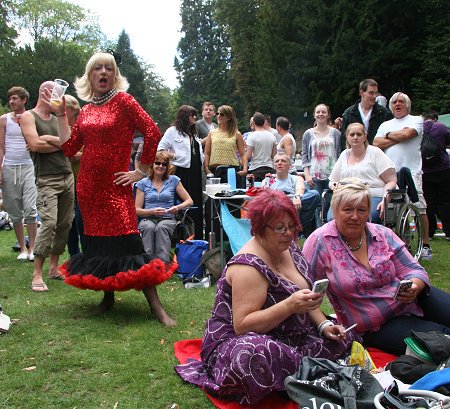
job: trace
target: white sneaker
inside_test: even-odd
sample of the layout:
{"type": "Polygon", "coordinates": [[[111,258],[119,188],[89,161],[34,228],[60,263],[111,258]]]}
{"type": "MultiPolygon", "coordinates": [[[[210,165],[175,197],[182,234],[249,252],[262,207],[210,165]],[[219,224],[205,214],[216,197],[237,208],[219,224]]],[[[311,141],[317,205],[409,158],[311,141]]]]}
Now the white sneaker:
{"type": "Polygon", "coordinates": [[[427,261],[431,260],[432,258],[432,249],[428,247],[424,247],[422,250],[421,255],[421,259],[427,261]]]}
{"type": "Polygon", "coordinates": [[[28,260],[29,254],[28,256],[28,252],[24,251],[26,252],[22,252],[17,256],[17,260],[24,261],[28,260]]]}
{"type": "Polygon", "coordinates": [[[204,277],[204,278],[197,282],[189,282],[185,284],[185,288],[187,289],[200,288],[207,288],[211,286],[211,279],[209,275],[207,276],[204,277]]]}
{"type": "Polygon", "coordinates": [[[34,262],[34,254],[32,253],[31,252],[28,256],[28,260],[31,262],[34,262]]]}

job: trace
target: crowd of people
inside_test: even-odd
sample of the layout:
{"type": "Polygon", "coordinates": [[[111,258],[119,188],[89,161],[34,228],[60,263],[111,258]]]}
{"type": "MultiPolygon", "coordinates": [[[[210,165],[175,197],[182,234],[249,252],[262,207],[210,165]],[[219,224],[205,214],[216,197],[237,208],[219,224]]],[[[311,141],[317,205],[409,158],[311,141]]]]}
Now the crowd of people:
{"type": "Polygon", "coordinates": [[[450,168],[446,147],[450,145],[450,132],[433,113],[424,117],[411,115],[411,99],[400,91],[391,96],[388,108],[377,103],[378,85],[372,78],[361,81],[359,88],[360,99],[333,122],[329,106],[321,103],[314,108],[314,126],[304,132],[302,140],[302,173],[295,168],[297,147],[289,119],[281,115],[272,129],[270,117],[256,111],[250,122],[251,131],[241,135],[233,106],[220,105],[204,102],[200,120],[194,107],[182,104],[173,123],[162,136],[154,121],[127,91],[129,85],[111,53],[96,53],[88,60],[84,74],[73,83],[79,100],[87,102],[81,109],[77,99],[68,94],[55,104],[51,99],[54,81],[41,83],[36,107],[24,110],[30,94],[18,85],[7,91],[11,112],[0,117],[0,180],[5,208],[9,212],[20,249],[17,259],[34,262],[31,289],[35,292],[48,292],[43,271],[44,261],[49,258],[48,279],[64,279],[67,284],[83,289],[101,290],[104,296],[97,309],[101,313],[113,308],[115,292],[133,289],[142,291],[155,317],[167,327],[177,324],[158,300],[157,286],[169,278],[177,267],[170,257],[171,239],[179,213],[191,207],[196,239],[204,239],[212,229],[203,193],[207,177],[215,176],[226,182],[231,168],[238,188],[245,189],[248,174],[262,187],[248,207],[252,238],[228,262],[218,282],[215,302],[203,339],[201,359],[175,368],[182,378],[219,397],[251,405],[273,391],[284,391],[284,378],[297,371],[303,356],[323,357],[334,360],[347,354],[353,340],[400,355],[402,342],[412,328],[418,331],[438,330],[450,335],[450,323],[445,305],[450,306],[450,295],[432,286],[425,270],[409,253],[404,243],[389,229],[382,225],[385,194],[397,186],[399,169],[408,167],[417,193],[415,204],[420,211],[424,232],[423,260],[432,259],[430,241],[436,229],[436,216],[441,220],[446,239],[450,240],[450,168]],[[324,295],[311,290],[314,280],[329,279],[328,296],[337,318],[326,317],[319,308],[324,295]],[[432,163],[423,160],[420,147],[423,136],[435,138],[439,159],[432,163]],[[132,144],[136,130],[143,135],[132,170],[129,169],[132,144]],[[412,287],[394,297],[400,280],[412,280],[412,287]],[[70,259],[59,266],[59,258],[68,244],[70,259]],[[321,202],[322,193],[331,188],[331,202],[321,202]],[[307,238],[302,252],[297,242],[301,232],[307,238]],[[323,225],[318,212],[328,212],[328,223],[323,225]],[[358,327],[344,334],[344,328],[356,323],[358,327]],[[28,233],[28,250],[25,241],[24,223],[28,233]],[[37,230],[37,217],[43,223],[37,230]]]}

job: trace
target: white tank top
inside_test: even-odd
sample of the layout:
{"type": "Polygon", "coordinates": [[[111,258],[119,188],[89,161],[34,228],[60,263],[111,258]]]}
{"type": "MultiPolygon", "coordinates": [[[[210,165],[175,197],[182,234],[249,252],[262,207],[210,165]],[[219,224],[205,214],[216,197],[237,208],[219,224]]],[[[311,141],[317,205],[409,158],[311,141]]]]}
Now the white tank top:
{"type": "Polygon", "coordinates": [[[11,113],[7,113],[7,118],[5,138],[5,149],[4,164],[5,166],[20,165],[32,165],[33,163],[28,150],[27,150],[25,138],[23,137],[20,126],[12,120],[11,113]]]}
{"type": "Polygon", "coordinates": [[[292,157],[289,159],[291,160],[290,165],[289,173],[291,174],[293,173],[297,173],[297,170],[294,164],[295,162],[296,146],[296,142],[294,137],[289,133],[282,137],[282,138],[278,144],[277,147],[277,154],[286,154],[285,150],[281,145],[283,140],[286,139],[291,139],[293,144],[292,151],[292,157]]]}

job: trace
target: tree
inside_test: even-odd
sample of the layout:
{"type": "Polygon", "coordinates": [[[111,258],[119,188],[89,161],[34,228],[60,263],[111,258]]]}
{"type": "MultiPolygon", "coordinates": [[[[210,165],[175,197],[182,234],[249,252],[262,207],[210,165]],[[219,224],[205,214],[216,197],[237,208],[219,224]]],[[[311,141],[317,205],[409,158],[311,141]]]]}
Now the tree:
{"type": "Polygon", "coordinates": [[[10,27],[10,21],[12,16],[15,9],[15,0],[3,0],[0,6],[0,50],[4,51],[13,48],[15,44],[14,41],[18,34],[16,30],[12,27],[10,27]]]}
{"type": "Polygon", "coordinates": [[[66,92],[74,94],[73,83],[76,76],[80,76],[84,71],[85,63],[93,51],[81,46],[70,42],[60,44],[47,39],[42,39],[35,43],[33,48],[29,45],[18,48],[13,51],[0,61],[0,72],[6,73],[0,77],[0,99],[6,102],[6,93],[9,88],[14,85],[19,85],[24,87],[30,92],[30,100],[27,107],[32,107],[36,102],[38,97],[37,92],[41,83],[47,80],[52,80],[56,78],[63,78],[70,84],[69,88],[66,92]]]}
{"type": "Polygon", "coordinates": [[[227,104],[232,105],[239,115],[240,110],[240,102],[234,94],[234,82],[230,74],[231,50],[229,41],[223,25],[219,23],[215,11],[221,1],[215,0],[183,0],[181,6],[181,15],[182,25],[181,30],[184,34],[178,45],[179,58],[175,58],[175,65],[180,83],[178,91],[179,104],[188,104],[200,108],[204,101],[211,101],[217,105],[227,104]]]}
{"type": "Polygon", "coordinates": [[[146,74],[139,59],[131,48],[130,41],[128,34],[123,30],[119,36],[117,43],[116,50],[115,50],[121,57],[122,62],[120,66],[120,71],[128,80],[130,84],[129,92],[134,96],[141,106],[145,107],[147,103],[147,95],[146,95],[144,82],[146,74]]]}
{"type": "Polygon", "coordinates": [[[97,17],[92,15],[80,6],[61,0],[17,0],[17,19],[18,27],[27,33],[31,43],[37,42],[43,39],[50,39],[60,42],[64,42],[71,41],[78,44],[90,47],[97,47],[104,36],[103,36],[99,26],[97,17]]]}

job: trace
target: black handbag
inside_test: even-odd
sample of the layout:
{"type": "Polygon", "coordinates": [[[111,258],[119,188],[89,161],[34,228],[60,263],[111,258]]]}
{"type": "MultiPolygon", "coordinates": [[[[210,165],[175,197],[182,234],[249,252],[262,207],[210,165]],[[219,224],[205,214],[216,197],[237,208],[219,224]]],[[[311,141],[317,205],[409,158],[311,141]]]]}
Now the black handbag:
{"type": "Polygon", "coordinates": [[[294,401],[299,404],[299,408],[324,408],[335,409],[339,408],[352,409],[372,409],[374,406],[374,398],[378,393],[383,391],[383,389],[377,380],[368,372],[358,365],[354,366],[344,366],[327,359],[321,358],[303,357],[299,371],[295,374],[285,379],[285,388],[290,398],[294,401]]]}

